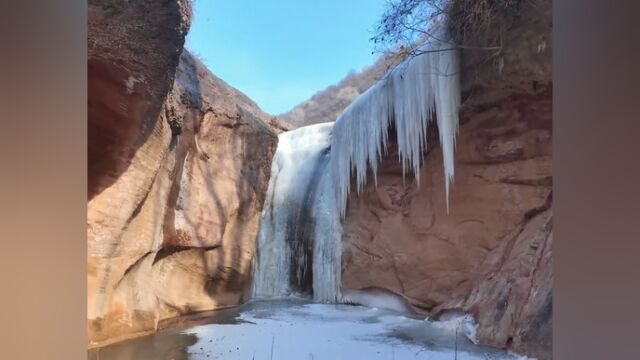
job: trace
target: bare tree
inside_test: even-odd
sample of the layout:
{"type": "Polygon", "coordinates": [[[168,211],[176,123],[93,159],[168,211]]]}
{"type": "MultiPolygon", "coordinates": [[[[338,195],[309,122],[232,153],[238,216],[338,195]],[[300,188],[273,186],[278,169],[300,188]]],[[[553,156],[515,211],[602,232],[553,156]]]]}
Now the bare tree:
{"type": "Polygon", "coordinates": [[[437,38],[440,27],[445,26],[449,36],[457,43],[456,48],[471,48],[499,52],[502,45],[502,36],[508,25],[508,19],[516,19],[524,3],[532,4],[536,0],[389,0],[386,9],[376,27],[375,34],[371,39],[375,45],[378,52],[385,52],[404,53],[408,55],[419,55],[418,45],[429,39],[449,40],[437,38]]]}

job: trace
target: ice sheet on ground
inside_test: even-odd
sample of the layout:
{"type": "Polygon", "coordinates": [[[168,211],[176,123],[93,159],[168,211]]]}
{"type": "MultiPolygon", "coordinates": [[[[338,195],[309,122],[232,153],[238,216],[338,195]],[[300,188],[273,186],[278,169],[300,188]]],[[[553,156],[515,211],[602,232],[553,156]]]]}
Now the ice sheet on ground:
{"type": "Polygon", "coordinates": [[[446,325],[407,316],[387,310],[346,305],[298,303],[283,303],[282,307],[271,304],[262,305],[253,303],[252,308],[240,313],[236,324],[212,324],[195,327],[183,333],[196,335],[199,340],[188,348],[189,358],[194,359],[279,359],[283,360],[292,359],[413,359],[450,360],[456,358],[460,360],[521,359],[516,355],[491,348],[478,346],[469,341],[460,329],[458,339],[450,329],[454,320],[449,320],[446,325]]]}

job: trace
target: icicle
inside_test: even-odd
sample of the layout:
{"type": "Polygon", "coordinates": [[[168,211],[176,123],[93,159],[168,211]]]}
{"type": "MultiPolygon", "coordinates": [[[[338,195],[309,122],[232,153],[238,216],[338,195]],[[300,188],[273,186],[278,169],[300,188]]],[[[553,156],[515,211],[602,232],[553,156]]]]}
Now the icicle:
{"type": "Polygon", "coordinates": [[[419,185],[419,171],[427,144],[427,126],[435,114],[440,136],[440,142],[442,148],[447,212],[449,208],[449,188],[454,176],[454,158],[455,138],[458,128],[458,111],[460,103],[459,70],[458,52],[452,44],[438,41],[434,39],[420,48],[424,53],[409,59],[398,66],[348,106],[335,122],[331,142],[332,151],[331,166],[333,182],[341,217],[345,216],[347,199],[350,192],[350,176],[355,175],[357,192],[361,191],[366,181],[368,167],[372,170],[377,185],[376,172],[380,161],[388,146],[388,129],[392,120],[396,128],[399,158],[404,174],[408,167],[413,172],[419,185]]]}
{"type": "Polygon", "coordinates": [[[404,173],[409,169],[414,173],[419,184],[419,172],[427,145],[427,128],[435,114],[442,147],[447,211],[449,207],[449,188],[454,176],[454,160],[455,138],[458,128],[458,110],[460,101],[458,53],[450,43],[430,42],[421,48],[425,53],[403,62],[346,108],[335,123],[317,124],[280,134],[278,147],[272,165],[270,182],[259,231],[253,293],[254,297],[282,297],[301,291],[309,293],[309,272],[315,301],[333,302],[340,298],[341,268],[341,240],[342,232],[340,220],[345,214],[352,176],[356,179],[356,191],[360,193],[367,179],[367,170],[372,169],[375,183],[379,162],[388,151],[389,139],[388,130],[392,121],[395,128],[400,162],[404,173]]]}

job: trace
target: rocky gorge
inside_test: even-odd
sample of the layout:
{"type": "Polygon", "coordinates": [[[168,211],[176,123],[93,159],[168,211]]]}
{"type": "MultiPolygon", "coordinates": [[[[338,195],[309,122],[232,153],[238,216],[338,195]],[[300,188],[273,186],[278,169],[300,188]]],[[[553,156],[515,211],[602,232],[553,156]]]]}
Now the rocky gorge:
{"type": "MultiPolygon", "coordinates": [[[[89,1],[88,108],[89,171],[87,215],[88,267],[87,328],[90,348],[159,330],[177,316],[243,304],[250,299],[259,228],[279,134],[291,126],[263,112],[252,100],[211,73],[183,44],[193,13],[187,0],[139,1],[128,5],[106,0],[89,1]]],[[[430,147],[424,157],[419,186],[410,175],[404,178],[394,142],[377,170],[377,185],[369,181],[360,193],[350,194],[342,227],[342,287],[345,291],[381,287],[405,298],[415,312],[435,317],[453,309],[471,313],[478,325],[478,342],[545,359],[551,358],[552,270],[552,135],[550,2],[539,1],[541,12],[521,19],[505,37],[502,51],[487,62],[486,51],[469,49],[462,52],[462,102],[455,156],[456,177],[451,189],[449,211],[445,205],[441,147],[430,147]]],[[[438,144],[437,129],[430,128],[429,142],[438,144]]]]}

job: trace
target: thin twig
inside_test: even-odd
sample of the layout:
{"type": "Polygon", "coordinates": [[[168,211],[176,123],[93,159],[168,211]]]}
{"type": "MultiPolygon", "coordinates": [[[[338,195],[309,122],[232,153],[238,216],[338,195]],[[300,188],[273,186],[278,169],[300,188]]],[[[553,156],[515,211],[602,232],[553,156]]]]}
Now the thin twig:
{"type": "Polygon", "coordinates": [[[455,333],[455,355],[454,360],[457,360],[458,346],[458,327],[460,326],[456,326],[455,333]]]}
{"type": "Polygon", "coordinates": [[[270,360],[273,360],[274,347],[275,335],[272,335],[271,351],[270,356],[270,360]]]}

